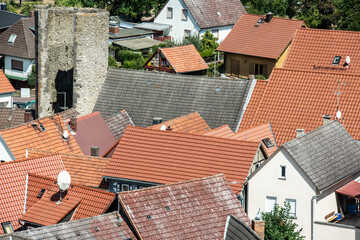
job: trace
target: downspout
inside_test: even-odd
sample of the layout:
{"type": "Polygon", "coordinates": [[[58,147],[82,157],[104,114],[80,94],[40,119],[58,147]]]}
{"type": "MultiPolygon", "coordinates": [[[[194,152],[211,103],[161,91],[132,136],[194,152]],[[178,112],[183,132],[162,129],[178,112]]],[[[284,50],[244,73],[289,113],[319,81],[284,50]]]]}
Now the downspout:
{"type": "Polygon", "coordinates": [[[313,240],[314,227],[313,214],[313,208],[314,210],[313,204],[313,200],[314,200],[321,196],[322,195],[322,191],[319,192],[321,193],[313,196],[312,195],[311,202],[311,240],[313,240]]]}
{"type": "Polygon", "coordinates": [[[29,176],[27,173],[26,177],[26,181],[25,192],[25,196],[24,207],[23,212],[26,213],[26,209],[27,199],[28,185],[28,180],[29,176]]]}

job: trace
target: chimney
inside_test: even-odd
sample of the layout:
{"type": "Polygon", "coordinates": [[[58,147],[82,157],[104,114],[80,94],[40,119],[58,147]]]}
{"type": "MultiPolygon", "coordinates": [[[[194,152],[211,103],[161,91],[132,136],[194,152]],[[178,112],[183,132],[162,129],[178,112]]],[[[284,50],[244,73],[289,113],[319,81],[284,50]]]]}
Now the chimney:
{"type": "Polygon", "coordinates": [[[32,117],[31,112],[25,111],[24,114],[24,123],[31,121],[31,115],[32,117]]]}
{"type": "Polygon", "coordinates": [[[331,120],[331,115],[323,115],[322,119],[323,117],[323,125],[325,125],[331,122],[330,118],[331,120]]]}
{"type": "Polygon", "coordinates": [[[97,146],[92,146],[91,149],[91,156],[95,156],[98,157],[99,155],[99,147],[97,146]]]}
{"type": "Polygon", "coordinates": [[[74,115],[70,117],[70,126],[71,130],[75,133],[77,132],[77,120],[76,115],[75,117],[74,115]]]}
{"type": "Polygon", "coordinates": [[[110,25],[109,28],[109,33],[114,35],[118,35],[119,33],[119,26],[115,25],[110,25]]]}
{"type": "Polygon", "coordinates": [[[300,137],[305,135],[305,129],[296,129],[296,138],[300,137]]]}
{"type": "Polygon", "coordinates": [[[265,233],[265,224],[263,220],[253,220],[252,223],[252,227],[253,229],[261,239],[264,239],[265,233]]]}
{"type": "Polygon", "coordinates": [[[31,17],[29,18],[34,17],[34,10],[29,12],[29,17],[31,17]]]}
{"type": "Polygon", "coordinates": [[[158,117],[154,117],[153,120],[153,125],[155,125],[161,123],[162,123],[163,119],[162,121],[162,118],[158,117]]]}
{"type": "Polygon", "coordinates": [[[270,12],[266,13],[265,23],[266,22],[268,22],[268,24],[271,20],[274,14],[270,12]]]}
{"type": "Polygon", "coordinates": [[[0,10],[7,11],[7,3],[0,3],[0,10]]]}

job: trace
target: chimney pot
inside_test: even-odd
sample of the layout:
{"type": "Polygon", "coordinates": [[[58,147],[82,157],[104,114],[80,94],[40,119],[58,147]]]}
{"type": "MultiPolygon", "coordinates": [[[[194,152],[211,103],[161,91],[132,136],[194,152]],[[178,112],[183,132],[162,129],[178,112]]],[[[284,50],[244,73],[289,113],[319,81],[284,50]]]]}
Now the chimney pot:
{"type": "Polygon", "coordinates": [[[253,229],[261,239],[264,239],[265,233],[265,224],[263,220],[253,220],[252,223],[252,227],[253,229]]]}
{"type": "Polygon", "coordinates": [[[274,14],[270,12],[266,13],[265,23],[266,22],[270,22],[273,17],[274,14]]]}
{"type": "Polygon", "coordinates": [[[74,115],[70,117],[70,126],[71,130],[75,133],[77,132],[77,120],[76,115],[75,117],[74,115]]]}
{"type": "Polygon", "coordinates": [[[31,112],[25,111],[24,114],[24,121],[25,123],[31,121],[31,115],[32,117],[31,112]]]}
{"type": "Polygon", "coordinates": [[[99,147],[97,146],[92,146],[91,149],[91,156],[95,156],[98,157],[99,155],[99,147]]]}
{"type": "Polygon", "coordinates": [[[155,125],[163,122],[162,118],[158,117],[154,117],[153,120],[153,125],[155,125]]]}
{"type": "Polygon", "coordinates": [[[323,125],[325,125],[331,122],[330,118],[331,120],[331,115],[323,115],[322,119],[323,117],[323,125]]]}
{"type": "Polygon", "coordinates": [[[116,35],[119,34],[119,26],[115,25],[117,26],[113,25],[110,25],[109,28],[109,33],[112,34],[116,35]]]}
{"type": "Polygon", "coordinates": [[[300,137],[305,135],[305,129],[296,129],[296,137],[300,137]]]}

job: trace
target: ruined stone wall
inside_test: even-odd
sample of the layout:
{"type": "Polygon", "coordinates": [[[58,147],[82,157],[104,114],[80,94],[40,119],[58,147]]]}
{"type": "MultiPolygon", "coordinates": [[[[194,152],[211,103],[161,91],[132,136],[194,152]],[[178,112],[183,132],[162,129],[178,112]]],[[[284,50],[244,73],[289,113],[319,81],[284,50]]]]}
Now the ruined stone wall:
{"type": "Polygon", "coordinates": [[[61,70],[63,72],[71,71],[73,82],[73,94],[72,103],[74,108],[82,115],[91,113],[106,76],[108,60],[108,32],[109,16],[107,10],[84,8],[51,8],[44,6],[38,6],[35,12],[37,33],[36,38],[37,45],[38,79],[37,88],[38,112],[39,118],[54,113],[53,103],[57,101],[59,96],[55,86],[55,80],[61,70]]]}

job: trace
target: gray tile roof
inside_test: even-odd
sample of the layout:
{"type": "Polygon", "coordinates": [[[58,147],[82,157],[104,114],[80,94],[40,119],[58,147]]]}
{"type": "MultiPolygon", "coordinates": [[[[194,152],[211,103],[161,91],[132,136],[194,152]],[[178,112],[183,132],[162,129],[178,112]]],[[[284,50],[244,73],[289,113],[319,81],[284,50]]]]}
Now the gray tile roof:
{"type": "Polygon", "coordinates": [[[229,215],[227,219],[227,223],[225,229],[225,240],[261,240],[261,239],[249,226],[232,215],[229,215]]]}
{"type": "Polygon", "coordinates": [[[0,10],[0,29],[5,29],[10,27],[20,19],[26,16],[22,15],[6,11],[0,10]]]}
{"type": "Polygon", "coordinates": [[[173,26],[166,24],[150,22],[141,22],[143,23],[136,24],[135,27],[138,28],[152,30],[159,31],[163,31],[171,28],[173,26]]]}
{"type": "Polygon", "coordinates": [[[117,114],[111,117],[105,119],[105,121],[108,127],[113,134],[116,140],[119,140],[125,131],[126,127],[129,125],[135,126],[134,125],[130,117],[127,113],[126,111],[122,111],[117,114]]]}
{"type": "Polygon", "coordinates": [[[161,117],[165,121],[189,114],[189,113],[198,112],[212,129],[226,124],[234,131],[239,120],[250,89],[253,83],[251,80],[235,79],[213,78],[185,75],[131,70],[110,68],[106,79],[95,106],[94,111],[99,111],[105,118],[113,115],[124,109],[128,112],[136,126],[147,127],[152,125],[152,121],[154,117],[161,117]]]}
{"type": "Polygon", "coordinates": [[[154,32],[150,30],[146,30],[137,28],[130,28],[126,29],[119,29],[119,34],[109,34],[109,38],[112,39],[118,39],[132,37],[136,37],[148,35],[153,35],[154,33],[154,32]]]}
{"type": "MultiPolygon", "coordinates": [[[[21,125],[25,123],[25,109],[15,108],[0,108],[0,130],[16,127],[21,125]]],[[[30,120],[33,120],[32,116],[31,115],[30,120]]]]}
{"type": "MultiPolygon", "coordinates": [[[[41,227],[13,233],[13,239],[41,239],[45,240],[68,239],[109,239],[107,240],[114,239],[124,240],[131,239],[135,240],[136,239],[134,235],[128,226],[116,212],[105,214],[89,218],[82,219],[49,226],[41,227]]],[[[9,238],[3,238],[6,239],[11,239],[9,238]]]]}
{"type": "Polygon", "coordinates": [[[237,22],[242,15],[247,13],[240,0],[221,0],[223,1],[215,0],[183,0],[185,4],[188,8],[190,12],[195,19],[200,28],[207,28],[220,26],[233,25],[237,22]]]}
{"type": "Polygon", "coordinates": [[[304,136],[296,138],[282,146],[292,157],[299,166],[315,185],[320,192],[350,175],[360,171],[360,146],[349,134],[343,126],[336,120],[335,120],[330,123],[320,127],[308,133],[304,136]]]}

